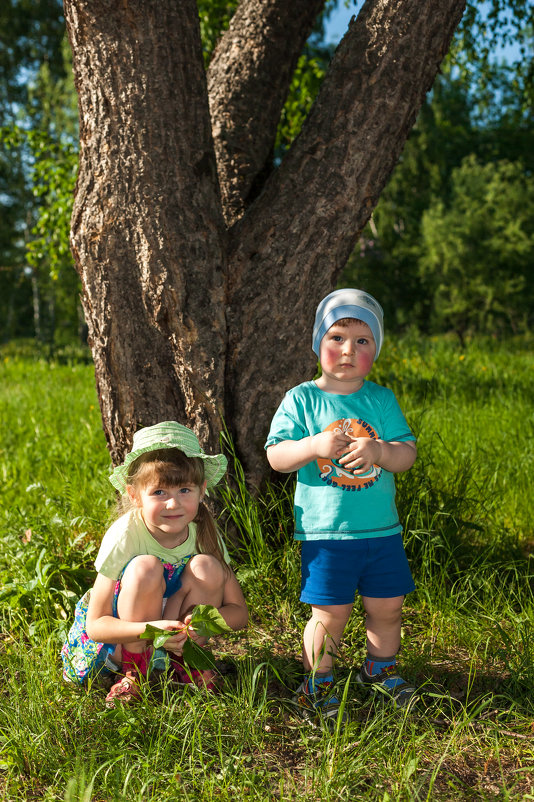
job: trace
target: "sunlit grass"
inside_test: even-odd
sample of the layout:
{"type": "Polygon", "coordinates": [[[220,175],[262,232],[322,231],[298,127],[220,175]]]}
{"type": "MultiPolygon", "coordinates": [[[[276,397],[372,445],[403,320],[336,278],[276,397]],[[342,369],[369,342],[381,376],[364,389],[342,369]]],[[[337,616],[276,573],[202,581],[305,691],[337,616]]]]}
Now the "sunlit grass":
{"type": "Polygon", "coordinates": [[[465,351],[447,337],[428,341],[415,334],[387,343],[371,378],[393,387],[419,438],[419,458],[411,472],[399,478],[398,500],[417,589],[406,601],[401,665],[406,676],[428,689],[425,703],[405,714],[363,695],[353,678],[364,654],[365,629],[361,608],[356,604],[342,647],[338,673],[340,693],[346,688],[351,724],[335,735],[301,724],[290,702],[299,678],[300,635],[309,610],[299,602],[299,546],[292,541],[291,482],[253,496],[244,485],[238,463],[230,468],[236,481],[222,489],[233,556],[252,613],[249,631],[217,640],[215,651],[228,668],[222,693],[215,698],[166,686],[148,688],[142,704],[107,711],[102,688],[79,691],[62,683],[58,651],[78,594],[93,581],[93,558],[115,502],[107,477],[109,465],[90,363],[64,351],[49,362],[13,347],[0,353],[0,476],[2,480],[0,574],[2,633],[0,641],[0,797],[13,802],[68,800],[72,802],[136,802],[178,800],[373,800],[534,799],[532,729],[534,684],[532,527],[531,522],[533,357],[529,341],[472,343],[465,351]]]}

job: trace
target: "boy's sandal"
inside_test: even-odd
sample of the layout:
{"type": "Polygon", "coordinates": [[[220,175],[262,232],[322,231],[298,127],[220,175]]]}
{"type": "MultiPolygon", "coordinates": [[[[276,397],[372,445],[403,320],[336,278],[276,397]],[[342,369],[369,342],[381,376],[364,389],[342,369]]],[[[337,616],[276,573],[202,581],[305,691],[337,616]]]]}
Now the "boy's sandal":
{"type": "Polygon", "coordinates": [[[318,684],[314,693],[308,693],[308,682],[306,678],[297,689],[291,701],[296,707],[298,715],[314,727],[323,722],[331,730],[335,729],[338,725],[342,727],[349,722],[349,717],[346,711],[333,691],[333,682],[326,682],[318,684]]]}
{"type": "Polygon", "coordinates": [[[119,701],[124,703],[128,703],[140,697],[140,691],[137,672],[127,671],[120,681],[113,685],[106,697],[106,707],[111,708],[115,707],[115,702],[119,701]]]}
{"type": "Polygon", "coordinates": [[[393,703],[396,707],[401,708],[409,706],[418,696],[417,688],[406,681],[394,671],[394,667],[391,667],[376,675],[369,675],[366,670],[363,664],[356,678],[356,682],[370,689],[384,693],[393,703]]]}

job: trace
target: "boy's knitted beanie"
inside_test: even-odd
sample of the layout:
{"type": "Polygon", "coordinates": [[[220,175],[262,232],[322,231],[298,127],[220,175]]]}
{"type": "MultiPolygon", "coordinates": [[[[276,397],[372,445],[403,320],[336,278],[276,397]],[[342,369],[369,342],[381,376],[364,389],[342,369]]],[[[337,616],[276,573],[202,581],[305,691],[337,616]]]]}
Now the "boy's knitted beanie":
{"type": "Polygon", "coordinates": [[[369,326],[373,335],[376,345],[375,361],[378,357],[384,336],[383,321],[383,311],[379,303],[370,294],[358,289],[345,288],[334,291],[325,297],[320,303],[317,308],[313,332],[312,345],[313,351],[319,356],[320,343],[326,333],[334,323],[343,318],[353,318],[361,320],[369,326]]]}

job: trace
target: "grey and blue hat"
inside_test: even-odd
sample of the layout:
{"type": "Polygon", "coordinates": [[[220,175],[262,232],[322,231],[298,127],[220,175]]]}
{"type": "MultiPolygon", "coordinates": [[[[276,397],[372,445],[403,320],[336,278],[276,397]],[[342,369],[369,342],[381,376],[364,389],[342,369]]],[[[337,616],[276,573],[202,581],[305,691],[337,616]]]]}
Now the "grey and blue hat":
{"type": "Polygon", "coordinates": [[[369,294],[359,289],[346,288],[333,291],[321,301],[317,308],[313,332],[312,345],[313,351],[319,356],[320,345],[324,336],[334,323],[344,318],[353,318],[361,320],[369,326],[373,335],[376,346],[375,361],[378,357],[384,337],[383,318],[383,310],[379,303],[369,294]]]}

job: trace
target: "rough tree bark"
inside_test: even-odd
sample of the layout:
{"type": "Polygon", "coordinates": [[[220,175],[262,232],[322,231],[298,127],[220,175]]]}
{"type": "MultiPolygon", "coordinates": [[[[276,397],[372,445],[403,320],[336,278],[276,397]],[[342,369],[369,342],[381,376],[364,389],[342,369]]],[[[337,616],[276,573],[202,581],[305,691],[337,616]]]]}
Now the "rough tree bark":
{"type": "Polygon", "coordinates": [[[318,98],[301,133],[280,166],[269,174],[265,171],[293,68],[322,1],[243,0],[215,53],[206,81],[195,0],[131,0],[125,5],[106,0],[64,0],[79,99],[81,159],[72,224],[72,247],[82,284],[104,426],[114,464],[122,458],[136,427],[173,417],[193,426],[207,447],[213,449],[224,417],[249,477],[257,482],[267,470],[262,448],[272,413],[287,388],[309,377],[313,369],[311,329],[316,302],[333,287],[394,166],[464,10],[465,0],[368,0],[338,47],[318,98]]]}
{"type": "Polygon", "coordinates": [[[83,298],[105,431],[114,464],[122,459],[136,428],[169,418],[192,421],[203,440],[215,444],[221,424],[226,341],[225,306],[226,234],[219,195],[199,31],[198,16],[195,0],[137,2],[121,5],[109,0],[87,0],[64,4],[73,53],[80,110],[80,161],[71,228],[71,245],[83,288],[83,298]]]}
{"type": "Polygon", "coordinates": [[[253,189],[255,180],[264,169],[272,152],[279,118],[299,56],[325,0],[242,0],[231,22],[228,33],[221,39],[212,57],[208,72],[208,90],[213,133],[220,180],[223,209],[227,224],[231,225],[241,217],[253,189]]]}

